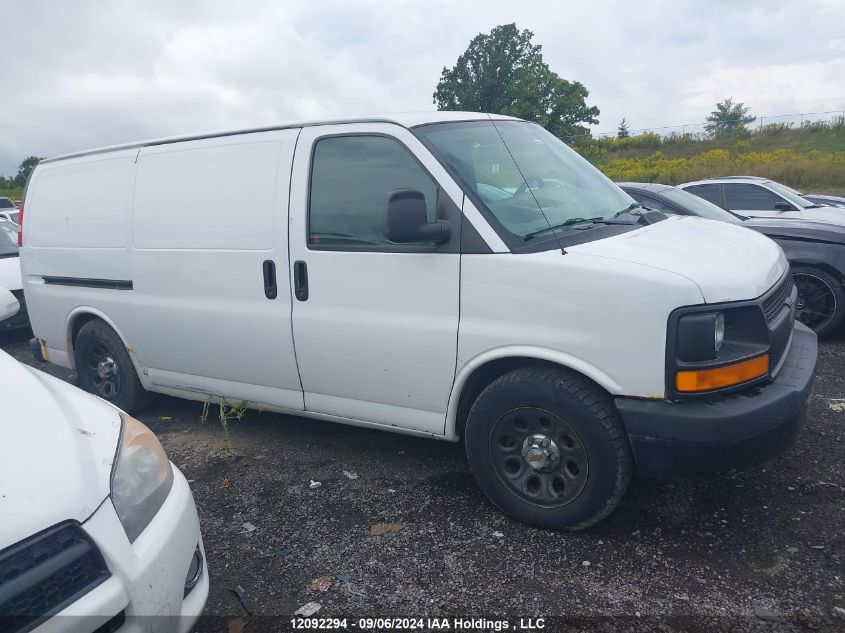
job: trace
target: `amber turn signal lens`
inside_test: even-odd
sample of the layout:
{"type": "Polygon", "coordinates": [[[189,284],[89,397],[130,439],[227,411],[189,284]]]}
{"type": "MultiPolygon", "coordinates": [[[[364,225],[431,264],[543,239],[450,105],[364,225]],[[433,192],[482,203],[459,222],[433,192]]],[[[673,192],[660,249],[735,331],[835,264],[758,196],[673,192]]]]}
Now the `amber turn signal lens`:
{"type": "Polygon", "coordinates": [[[676,375],[676,391],[681,392],[697,392],[710,391],[740,384],[758,378],[767,374],[769,367],[769,355],[765,354],[756,358],[717,368],[701,370],[685,371],[679,371],[676,375]]]}

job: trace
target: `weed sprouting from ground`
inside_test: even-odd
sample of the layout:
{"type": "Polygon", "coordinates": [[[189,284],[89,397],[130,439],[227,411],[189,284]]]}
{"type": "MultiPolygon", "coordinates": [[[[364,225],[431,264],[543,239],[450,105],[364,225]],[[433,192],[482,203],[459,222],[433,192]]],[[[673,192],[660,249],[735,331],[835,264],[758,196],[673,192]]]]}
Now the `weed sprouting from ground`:
{"type": "MultiPolygon", "coordinates": [[[[232,419],[239,423],[244,419],[248,406],[248,401],[244,400],[231,404],[227,402],[225,398],[219,396],[219,402],[218,419],[224,431],[227,443],[231,446],[229,430],[229,423],[232,419]]],[[[211,401],[205,401],[203,405],[200,417],[200,421],[203,423],[207,422],[209,415],[211,405],[211,401]]]]}

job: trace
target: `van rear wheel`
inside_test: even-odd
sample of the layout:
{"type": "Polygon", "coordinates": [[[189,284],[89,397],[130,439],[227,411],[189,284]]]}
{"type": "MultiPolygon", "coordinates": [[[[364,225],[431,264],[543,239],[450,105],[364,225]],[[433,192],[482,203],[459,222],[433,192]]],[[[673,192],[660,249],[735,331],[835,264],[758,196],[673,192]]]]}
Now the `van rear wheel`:
{"type": "Polygon", "coordinates": [[[470,467],[481,489],[493,503],[512,518],[534,526],[554,529],[577,530],[591,526],[606,517],[620,502],[630,481],[633,463],[627,436],[609,396],[594,384],[577,374],[562,369],[532,367],[514,370],[495,380],[478,396],[469,413],[465,435],[466,450],[470,467]]]}
{"type": "Polygon", "coordinates": [[[148,402],[149,394],[142,387],[130,357],[122,340],[112,328],[98,318],[84,324],[80,329],[75,340],[74,355],[77,374],[80,387],[104,399],[127,412],[137,411],[148,402]]]}

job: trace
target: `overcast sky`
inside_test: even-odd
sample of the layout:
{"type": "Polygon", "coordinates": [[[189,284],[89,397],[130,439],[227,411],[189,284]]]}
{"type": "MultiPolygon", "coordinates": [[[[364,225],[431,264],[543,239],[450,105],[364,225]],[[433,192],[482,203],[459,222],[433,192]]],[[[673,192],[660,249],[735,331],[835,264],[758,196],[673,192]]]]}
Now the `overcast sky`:
{"type": "Polygon", "coordinates": [[[0,174],[15,175],[20,160],[31,154],[49,156],[92,147],[188,132],[259,125],[294,119],[433,109],[432,94],[444,65],[452,66],[474,35],[509,21],[534,32],[549,66],[563,78],[581,81],[590,91],[588,102],[602,111],[596,131],[613,130],[624,116],[632,129],[701,122],[717,100],[730,96],[751,106],[754,115],[845,109],[845,0],[697,1],[536,1],[294,0],[158,0],[94,1],[0,0],[2,35],[0,47],[0,174]]]}

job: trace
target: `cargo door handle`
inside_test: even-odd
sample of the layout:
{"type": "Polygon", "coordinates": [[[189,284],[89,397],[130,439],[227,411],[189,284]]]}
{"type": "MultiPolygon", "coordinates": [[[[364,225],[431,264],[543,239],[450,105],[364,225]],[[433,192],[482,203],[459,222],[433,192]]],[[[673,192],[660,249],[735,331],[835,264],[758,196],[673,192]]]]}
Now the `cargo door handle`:
{"type": "Polygon", "coordinates": [[[277,296],[277,287],[275,263],[271,260],[264,260],[263,265],[264,288],[265,296],[269,299],[275,299],[277,296]]]}
{"type": "Polygon", "coordinates": [[[296,261],[294,264],[293,277],[294,275],[294,290],[296,298],[301,301],[305,301],[309,298],[308,280],[307,267],[305,261],[296,261]]]}

